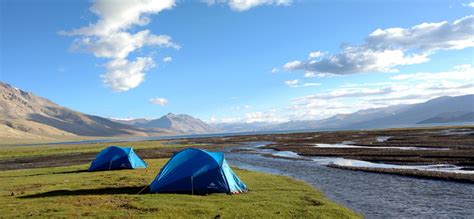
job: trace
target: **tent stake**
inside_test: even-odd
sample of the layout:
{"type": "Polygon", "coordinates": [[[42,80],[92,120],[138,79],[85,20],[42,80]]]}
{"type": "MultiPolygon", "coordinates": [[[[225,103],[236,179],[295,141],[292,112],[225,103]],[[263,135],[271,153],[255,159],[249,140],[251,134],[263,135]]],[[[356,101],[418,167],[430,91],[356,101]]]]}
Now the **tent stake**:
{"type": "Polygon", "coordinates": [[[191,180],[192,190],[192,195],[194,195],[194,191],[193,180],[193,176],[191,176],[191,180]]]}

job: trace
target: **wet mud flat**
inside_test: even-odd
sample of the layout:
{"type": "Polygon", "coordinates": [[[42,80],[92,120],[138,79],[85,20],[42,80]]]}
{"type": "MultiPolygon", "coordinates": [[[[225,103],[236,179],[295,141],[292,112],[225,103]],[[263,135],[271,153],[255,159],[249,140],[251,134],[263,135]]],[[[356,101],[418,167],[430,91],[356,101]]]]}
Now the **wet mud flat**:
{"type": "MultiPolygon", "coordinates": [[[[399,168],[384,168],[352,166],[345,166],[333,164],[327,166],[351,170],[394,174],[427,178],[459,181],[466,182],[474,182],[474,127],[469,126],[463,127],[416,128],[404,129],[369,130],[351,131],[315,132],[237,136],[214,138],[186,139],[186,143],[215,144],[262,141],[272,142],[260,149],[270,149],[283,152],[288,151],[293,152],[301,157],[289,159],[305,159],[313,157],[331,157],[362,161],[379,164],[415,166],[428,165],[455,166],[456,170],[452,173],[434,168],[425,170],[418,170],[399,168]]],[[[239,149],[244,153],[252,153],[251,150],[239,149]]],[[[272,157],[283,158],[277,156],[265,155],[272,157]]]]}
{"type": "MultiPolygon", "coordinates": [[[[8,170],[29,169],[34,168],[55,167],[66,166],[84,164],[90,163],[94,159],[98,152],[88,152],[86,153],[78,153],[56,154],[40,156],[27,156],[21,157],[0,159],[0,171],[4,170],[8,170]]],[[[156,148],[136,149],[135,151],[141,158],[146,159],[152,159],[167,158],[171,157],[174,153],[183,149],[182,147],[166,147],[162,148],[156,148]]],[[[198,148],[210,150],[220,150],[227,145],[201,145],[196,147],[198,148]]]]}
{"type": "MultiPolygon", "coordinates": [[[[163,144],[170,143],[169,147],[137,149],[137,154],[145,159],[154,158],[167,158],[183,148],[171,145],[178,144],[211,150],[220,150],[242,146],[244,144],[252,142],[268,142],[260,148],[282,152],[291,152],[300,157],[286,159],[311,159],[315,157],[322,157],[350,159],[378,164],[403,165],[455,165],[458,170],[465,172],[474,173],[474,125],[465,127],[449,127],[405,129],[367,130],[318,132],[310,132],[275,134],[262,134],[216,137],[193,138],[169,140],[159,140],[155,142],[163,144]]],[[[63,166],[90,163],[97,153],[77,153],[22,157],[0,159],[0,170],[7,170],[63,166]]],[[[466,174],[448,174],[443,172],[419,171],[394,168],[386,168],[382,169],[350,166],[343,166],[335,164],[328,166],[353,170],[395,174],[452,180],[466,181],[466,174]]],[[[469,174],[468,181],[474,181],[474,174],[469,174]]],[[[240,152],[236,149],[227,151],[240,152]]],[[[245,149],[249,154],[252,150],[245,149]]],[[[276,158],[283,158],[281,155],[276,158]]]]}
{"type": "Polygon", "coordinates": [[[405,176],[430,179],[445,180],[460,182],[470,183],[474,183],[474,174],[466,174],[454,173],[434,171],[427,171],[412,169],[385,168],[361,167],[343,166],[331,164],[327,166],[329,167],[343,169],[357,171],[386,174],[405,176]]]}
{"type": "Polygon", "coordinates": [[[281,134],[269,134],[238,136],[205,138],[187,139],[182,141],[191,144],[233,144],[244,142],[266,141],[273,142],[265,147],[279,151],[292,151],[304,156],[314,156],[339,157],[369,161],[390,163],[393,164],[454,164],[464,166],[468,169],[474,167],[474,127],[451,128],[389,129],[385,130],[355,131],[312,132],[281,134]],[[348,148],[328,147],[318,147],[317,144],[333,144],[356,145],[361,147],[348,148]],[[400,148],[410,148],[408,151],[400,148]],[[384,137],[383,141],[380,137],[384,137]]]}

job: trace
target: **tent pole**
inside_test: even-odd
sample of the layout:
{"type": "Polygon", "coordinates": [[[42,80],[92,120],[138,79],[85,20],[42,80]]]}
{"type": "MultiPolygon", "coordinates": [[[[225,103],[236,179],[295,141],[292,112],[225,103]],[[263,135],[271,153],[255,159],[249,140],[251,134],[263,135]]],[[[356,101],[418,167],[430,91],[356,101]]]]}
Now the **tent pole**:
{"type": "Polygon", "coordinates": [[[144,191],[149,185],[146,186],[137,193],[137,195],[144,191]]]}
{"type": "Polygon", "coordinates": [[[194,195],[194,190],[193,187],[194,189],[193,182],[193,176],[191,176],[191,180],[192,190],[192,195],[194,195]]]}

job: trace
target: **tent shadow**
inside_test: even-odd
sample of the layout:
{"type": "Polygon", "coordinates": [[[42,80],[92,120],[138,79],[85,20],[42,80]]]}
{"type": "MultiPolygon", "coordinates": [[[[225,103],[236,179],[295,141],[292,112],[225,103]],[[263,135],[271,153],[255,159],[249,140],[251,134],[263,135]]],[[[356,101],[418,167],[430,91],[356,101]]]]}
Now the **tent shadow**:
{"type": "Polygon", "coordinates": [[[136,186],[132,187],[112,187],[92,189],[67,190],[57,190],[41,193],[29,195],[21,196],[17,198],[21,198],[25,199],[34,198],[55,197],[62,196],[73,196],[96,195],[111,195],[122,194],[137,195],[138,193],[145,194],[149,193],[149,189],[147,188],[144,189],[145,186],[136,186]]]}
{"type": "Polygon", "coordinates": [[[86,169],[84,170],[66,171],[55,172],[51,172],[35,174],[24,175],[12,176],[0,176],[0,178],[8,178],[25,177],[40,176],[44,175],[57,174],[66,174],[75,173],[79,173],[90,172],[86,169]]]}
{"type": "Polygon", "coordinates": [[[84,169],[82,170],[66,171],[56,172],[51,173],[53,174],[64,174],[77,173],[90,172],[86,169],[84,169]]]}

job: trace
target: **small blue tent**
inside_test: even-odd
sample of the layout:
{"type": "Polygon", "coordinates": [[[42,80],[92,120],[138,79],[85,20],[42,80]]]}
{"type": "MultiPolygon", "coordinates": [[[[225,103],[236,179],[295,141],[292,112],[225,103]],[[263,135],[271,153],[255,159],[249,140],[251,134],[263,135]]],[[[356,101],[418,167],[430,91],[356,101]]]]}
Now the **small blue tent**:
{"type": "Polygon", "coordinates": [[[198,149],[188,148],[174,154],[150,185],[150,191],[153,193],[183,193],[198,194],[221,193],[239,193],[247,191],[247,187],[236,175],[227,163],[222,152],[210,152],[198,149]]]}
{"type": "Polygon", "coordinates": [[[147,164],[136,154],[131,147],[123,147],[111,146],[102,150],[96,157],[89,168],[89,172],[90,171],[114,170],[119,169],[127,169],[146,168],[147,164]]]}

